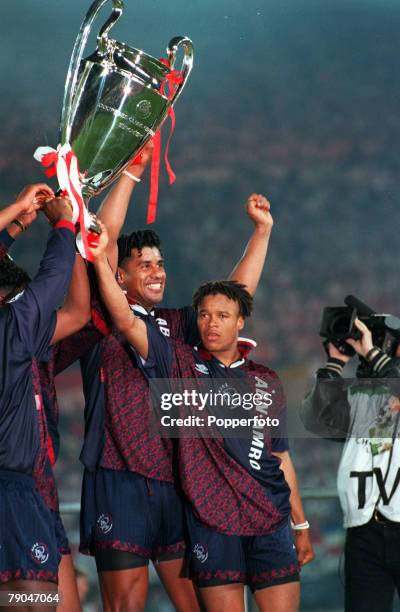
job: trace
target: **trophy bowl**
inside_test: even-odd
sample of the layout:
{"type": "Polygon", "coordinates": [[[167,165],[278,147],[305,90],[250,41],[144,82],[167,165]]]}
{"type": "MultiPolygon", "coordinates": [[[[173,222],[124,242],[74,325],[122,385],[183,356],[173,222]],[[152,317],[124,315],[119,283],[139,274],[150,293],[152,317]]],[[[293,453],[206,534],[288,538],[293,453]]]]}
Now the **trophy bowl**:
{"type": "Polygon", "coordinates": [[[77,157],[80,171],[82,193],[86,201],[98,194],[119,176],[132,158],[138,153],[161,126],[182,91],[193,66],[193,48],[191,40],[184,36],[175,37],[168,43],[166,60],[161,61],[137,49],[109,38],[108,32],[123,13],[123,0],[112,0],[113,11],[97,36],[97,48],[90,56],[82,58],[96,16],[107,0],[96,0],[90,8],[81,26],[72,55],[65,87],[60,129],[60,144],[69,144],[77,157]],[[183,48],[183,60],[180,72],[173,70],[179,48],[183,48]],[[179,78],[172,81],[177,73],[179,78]]]}

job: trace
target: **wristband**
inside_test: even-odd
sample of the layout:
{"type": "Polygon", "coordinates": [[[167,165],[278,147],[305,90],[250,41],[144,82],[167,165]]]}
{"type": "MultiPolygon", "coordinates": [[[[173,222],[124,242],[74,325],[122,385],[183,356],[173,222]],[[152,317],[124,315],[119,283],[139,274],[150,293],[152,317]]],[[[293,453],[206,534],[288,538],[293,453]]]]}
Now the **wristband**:
{"type": "Polygon", "coordinates": [[[76,233],[75,229],[75,225],[70,220],[66,219],[61,219],[54,224],[53,228],[56,229],[67,229],[71,231],[71,232],[75,234],[76,233]]]}
{"type": "Polygon", "coordinates": [[[16,225],[21,231],[21,232],[25,232],[26,230],[26,226],[18,219],[14,219],[11,223],[16,225]]]}
{"type": "Polygon", "coordinates": [[[294,524],[291,520],[291,525],[292,529],[296,531],[299,530],[305,530],[310,528],[310,525],[308,521],[306,520],[305,522],[298,524],[294,524]]]}
{"type": "Polygon", "coordinates": [[[346,362],[339,359],[330,357],[327,362],[325,366],[325,368],[335,373],[340,376],[342,375],[344,366],[346,365],[346,362]]]}
{"type": "Polygon", "coordinates": [[[365,358],[367,361],[371,361],[380,351],[380,349],[378,347],[374,346],[369,350],[365,356],[365,358]]]}
{"type": "Polygon", "coordinates": [[[141,181],[141,179],[140,178],[135,176],[128,171],[126,170],[125,170],[121,173],[127,176],[132,180],[137,183],[140,183],[141,181]]]}

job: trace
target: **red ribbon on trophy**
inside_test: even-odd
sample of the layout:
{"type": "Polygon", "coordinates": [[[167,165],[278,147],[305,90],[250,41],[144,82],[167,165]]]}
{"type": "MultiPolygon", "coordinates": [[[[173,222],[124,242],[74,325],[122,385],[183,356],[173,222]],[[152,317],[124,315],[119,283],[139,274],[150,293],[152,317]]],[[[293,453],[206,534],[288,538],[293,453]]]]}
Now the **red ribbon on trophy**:
{"type": "MultiPolygon", "coordinates": [[[[154,147],[151,168],[150,194],[148,203],[147,220],[147,225],[155,222],[158,197],[159,175],[161,152],[161,127],[156,133],[154,137],[154,147]]],[[[168,100],[172,99],[178,86],[183,82],[183,76],[182,72],[175,70],[171,70],[166,76],[161,86],[160,91],[161,95],[167,95],[168,100]],[[164,90],[168,85],[168,93],[164,90]]],[[[167,143],[164,156],[164,160],[169,179],[169,184],[171,185],[176,181],[176,176],[171,167],[168,157],[170,143],[175,129],[176,121],[174,110],[171,105],[167,114],[171,121],[171,131],[167,143]]],[[[159,60],[165,65],[170,67],[170,62],[166,59],[159,60]]]]}
{"type": "Polygon", "coordinates": [[[50,147],[41,147],[37,148],[34,154],[34,158],[44,167],[46,176],[50,178],[56,175],[62,192],[68,195],[72,204],[72,221],[75,225],[79,225],[82,243],[82,250],[81,254],[89,261],[94,260],[90,251],[90,246],[88,238],[88,230],[92,221],[90,214],[84,203],[81,188],[80,176],[77,158],[68,143],[62,146],[58,146],[57,150],[50,147]]]}

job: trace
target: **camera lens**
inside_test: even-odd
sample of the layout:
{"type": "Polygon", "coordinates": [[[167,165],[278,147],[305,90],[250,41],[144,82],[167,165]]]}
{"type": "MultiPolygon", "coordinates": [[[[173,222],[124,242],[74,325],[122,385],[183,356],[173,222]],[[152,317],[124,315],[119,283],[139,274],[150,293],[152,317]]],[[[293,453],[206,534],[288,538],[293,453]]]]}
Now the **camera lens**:
{"type": "Polygon", "coordinates": [[[340,337],[348,337],[350,332],[350,328],[351,320],[347,313],[341,313],[332,319],[331,324],[331,332],[333,336],[340,337]]]}

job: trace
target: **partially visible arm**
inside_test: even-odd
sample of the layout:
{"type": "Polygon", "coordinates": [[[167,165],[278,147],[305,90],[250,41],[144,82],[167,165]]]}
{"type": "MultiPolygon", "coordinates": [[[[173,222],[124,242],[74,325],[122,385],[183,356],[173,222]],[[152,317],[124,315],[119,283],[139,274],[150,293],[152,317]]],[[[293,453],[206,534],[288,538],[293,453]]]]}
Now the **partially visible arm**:
{"type": "Polygon", "coordinates": [[[246,210],[248,215],[255,225],[254,231],[241,258],[230,275],[228,280],[235,280],[245,285],[250,294],[254,296],[262,273],[267,253],[270,236],[273,225],[273,220],[270,211],[270,204],[264,196],[257,194],[252,194],[248,199],[246,205],[246,210]]]}
{"type": "Polygon", "coordinates": [[[133,315],[126,298],[116,280],[107,258],[106,253],[108,240],[106,228],[101,222],[102,232],[98,246],[91,249],[94,257],[93,265],[96,271],[98,281],[98,285],[101,296],[115,326],[125,337],[143,359],[147,359],[148,355],[148,342],[147,329],[145,323],[139,318],[133,315]]]}
{"type": "Polygon", "coordinates": [[[400,385],[398,379],[400,376],[400,361],[398,358],[398,349],[395,357],[390,357],[381,349],[373,345],[373,341],[371,332],[365,324],[356,318],[355,323],[357,328],[361,333],[361,339],[357,340],[351,339],[346,340],[356,351],[360,355],[369,363],[369,374],[370,378],[387,378],[386,384],[395,396],[400,396],[400,385]]]}
{"type": "Polygon", "coordinates": [[[86,269],[89,283],[90,295],[90,310],[91,320],[78,331],[56,343],[53,348],[53,357],[54,375],[56,376],[67,368],[77,360],[83,357],[86,353],[91,352],[100,341],[111,332],[106,317],[105,307],[100,302],[98,292],[96,274],[90,263],[86,269]]]}
{"type": "MultiPolygon", "coordinates": [[[[306,520],[300,494],[295,470],[288,451],[283,452],[272,452],[273,455],[280,459],[281,463],[280,467],[284,474],[287,483],[291,491],[290,495],[291,515],[292,520],[295,525],[304,524],[306,520]]],[[[295,538],[295,543],[297,551],[299,564],[302,566],[313,560],[314,556],[313,546],[311,542],[309,529],[294,530],[295,538]]]]}
{"type": "Polygon", "coordinates": [[[77,360],[81,358],[84,354],[92,350],[104,337],[103,333],[90,322],[77,332],[69,336],[60,342],[56,343],[53,350],[54,375],[56,376],[62,372],[77,360]]]}
{"type": "Polygon", "coordinates": [[[122,174],[119,180],[105,198],[97,212],[97,217],[104,222],[109,230],[110,238],[109,246],[107,252],[108,257],[113,269],[116,270],[118,258],[117,245],[117,241],[122,228],[124,224],[131,195],[136,185],[135,181],[122,174]]]}
{"type": "Polygon", "coordinates": [[[51,341],[52,345],[76,332],[86,325],[90,319],[90,291],[88,278],[85,263],[80,255],[76,255],[71,282],[69,286],[67,295],[64,304],[57,312],[57,321],[55,331],[51,341]]]}
{"type": "Polygon", "coordinates": [[[350,426],[350,405],[348,399],[348,384],[342,375],[344,366],[351,358],[338,350],[332,343],[328,343],[327,348],[329,359],[325,366],[319,369],[313,389],[309,392],[302,402],[300,410],[300,417],[306,429],[322,437],[335,441],[342,442],[346,439],[350,426]]]}
{"type": "Polygon", "coordinates": [[[55,326],[55,310],[58,304],[62,301],[70,281],[74,258],[74,252],[75,236],[72,223],[70,223],[71,229],[63,227],[51,231],[45,254],[41,262],[39,271],[33,281],[29,283],[22,296],[16,301],[7,306],[10,310],[18,328],[18,336],[21,340],[24,350],[41,359],[46,355],[55,326]]]}
{"type": "MultiPolygon", "coordinates": [[[[29,199],[24,205],[19,202],[19,213],[14,217],[12,222],[7,225],[5,229],[0,230],[0,258],[4,256],[4,255],[12,245],[15,239],[19,237],[36,219],[38,214],[38,210],[40,206],[40,202],[48,196],[41,192],[34,197],[38,200],[30,206],[29,199]]],[[[25,190],[20,194],[19,199],[27,191],[25,190]]],[[[35,190],[36,192],[36,186],[34,186],[35,190]]]]}
{"type": "Polygon", "coordinates": [[[2,210],[0,212],[0,230],[7,228],[16,217],[20,214],[21,210],[20,205],[16,202],[11,204],[2,210]]]}
{"type": "MultiPolygon", "coordinates": [[[[255,228],[243,255],[229,276],[229,280],[234,280],[243,284],[252,296],[255,294],[263,269],[268,248],[269,240],[273,224],[273,220],[270,211],[270,204],[264,196],[256,194],[252,194],[248,199],[246,203],[246,211],[250,219],[254,222],[255,228]]],[[[196,345],[200,339],[198,335],[196,314],[188,310],[184,323],[184,341],[189,344],[196,345]]]]}
{"type": "MultiPolygon", "coordinates": [[[[128,207],[133,190],[136,188],[137,182],[126,175],[122,174],[118,181],[112,189],[107,195],[97,212],[97,216],[107,227],[109,238],[109,243],[107,249],[107,256],[113,269],[116,270],[118,257],[117,248],[117,241],[125,221],[128,207]]],[[[140,179],[152,154],[153,148],[153,144],[151,140],[144,148],[141,154],[140,163],[130,164],[126,170],[136,178],[140,179]]]]}
{"type": "Polygon", "coordinates": [[[53,191],[44,183],[42,184],[35,184],[27,186],[18,196],[15,202],[0,211],[0,230],[8,228],[11,236],[14,237],[18,234],[18,228],[11,222],[18,218],[20,221],[22,215],[26,214],[30,215],[36,212],[40,207],[40,203],[46,199],[54,196],[53,191]]]}

